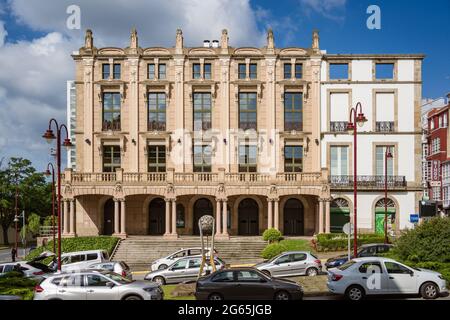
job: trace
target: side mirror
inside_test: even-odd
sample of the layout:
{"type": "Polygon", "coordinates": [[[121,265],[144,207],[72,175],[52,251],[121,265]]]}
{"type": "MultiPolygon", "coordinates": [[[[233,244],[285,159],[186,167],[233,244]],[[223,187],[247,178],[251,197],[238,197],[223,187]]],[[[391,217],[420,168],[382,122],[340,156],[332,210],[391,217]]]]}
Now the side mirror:
{"type": "Polygon", "coordinates": [[[107,282],[106,285],[106,286],[111,289],[116,285],[112,282],[107,282]]]}
{"type": "Polygon", "coordinates": [[[414,276],[414,272],[412,271],[410,271],[410,276],[413,277],[414,276]]]}

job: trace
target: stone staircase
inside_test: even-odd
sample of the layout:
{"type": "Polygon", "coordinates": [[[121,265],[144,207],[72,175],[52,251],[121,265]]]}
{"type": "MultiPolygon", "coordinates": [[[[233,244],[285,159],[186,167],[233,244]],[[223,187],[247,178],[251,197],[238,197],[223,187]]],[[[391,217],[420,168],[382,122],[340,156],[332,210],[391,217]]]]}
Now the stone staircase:
{"type": "MultiPolygon", "coordinates": [[[[130,266],[133,271],[148,270],[151,262],[159,258],[174,252],[182,248],[197,247],[201,247],[201,245],[199,237],[188,236],[175,239],[166,239],[162,237],[148,236],[131,236],[126,239],[121,241],[112,256],[110,260],[119,261],[124,261],[130,266]]],[[[262,261],[260,255],[266,244],[260,237],[232,237],[228,240],[215,240],[215,247],[218,252],[220,257],[228,264],[254,264],[262,261]]]]}

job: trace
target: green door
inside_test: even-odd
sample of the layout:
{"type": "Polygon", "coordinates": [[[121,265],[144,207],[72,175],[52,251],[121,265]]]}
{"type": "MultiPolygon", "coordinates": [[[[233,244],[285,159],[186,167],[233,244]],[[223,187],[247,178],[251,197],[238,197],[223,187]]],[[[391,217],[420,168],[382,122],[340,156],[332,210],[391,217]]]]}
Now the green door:
{"type": "MultiPolygon", "coordinates": [[[[378,208],[376,209],[375,222],[375,232],[378,234],[384,234],[384,225],[385,213],[384,208],[378,208]]],[[[388,208],[387,212],[388,214],[388,231],[390,230],[394,230],[395,228],[394,224],[395,222],[395,208],[388,208]]]]}
{"type": "Polygon", "coordinates": [[[346,223],[350,222],[350,212],[349,208],[343,207],[335,208],[337,207],[333,207],[331,208],[330,209],[330,232],[333,233],[343,233],[343,227],[346,223]]]}

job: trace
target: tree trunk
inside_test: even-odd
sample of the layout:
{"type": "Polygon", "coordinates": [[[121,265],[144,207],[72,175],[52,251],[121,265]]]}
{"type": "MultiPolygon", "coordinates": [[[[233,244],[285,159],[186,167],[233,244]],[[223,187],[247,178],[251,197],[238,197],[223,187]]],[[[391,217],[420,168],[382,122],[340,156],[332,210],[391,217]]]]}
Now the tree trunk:
{"type": "Polygon", "coordinates": [[[3,235],[3,242],[5,245],[9,245],[8,236],[8,231],[9,227],[7,226],[2,225],[3,235]]]}

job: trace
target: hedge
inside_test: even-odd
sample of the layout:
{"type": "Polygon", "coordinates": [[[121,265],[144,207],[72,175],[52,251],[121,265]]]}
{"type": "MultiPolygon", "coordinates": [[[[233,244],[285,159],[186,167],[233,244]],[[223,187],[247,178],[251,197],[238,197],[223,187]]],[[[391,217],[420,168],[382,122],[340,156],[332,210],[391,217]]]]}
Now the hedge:
{"type": "MultiPolygon", "coordinates": [[[[343,233],[331,234],[321,234],[317,235],[317,239],[314,243],[316,250],[320,252],[331,251],[342,251],[348,249],[348,236],[343,233]]],[[[375,243],[384,243],[384,235],[374,234],[358,234],[358,245],[361,245],[375,243]]],[[[351,241],[351,246],[353,246],[353,238],[352,236],[351,241]]]]}
{"type": "Polygon", "coordinates": [[[286,251],[311,251],[311,248],[307,240],[299,239],[286,239],[279,242],[269,244],[262,250],[261,257],[264,259],[270,259],[286,251]]]}
{"type": "Polygon", "coordinates": [[[263,236],[263,240],[268,242],[271,243],[280,241],[282,239],[282,235],[280,231],[274,228],[272,228],[264,231],[263,236]]]}
{"type": "Polygon", "coordinates": [[[34,287],[37,282],[32,279],[23,277],[23,275],[17,272],[10,272],[0,277],[0,295],[14,295],[22,297],[23,300],[32,300],[34,295],[34,287]]]}

